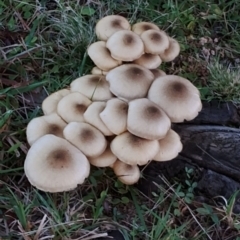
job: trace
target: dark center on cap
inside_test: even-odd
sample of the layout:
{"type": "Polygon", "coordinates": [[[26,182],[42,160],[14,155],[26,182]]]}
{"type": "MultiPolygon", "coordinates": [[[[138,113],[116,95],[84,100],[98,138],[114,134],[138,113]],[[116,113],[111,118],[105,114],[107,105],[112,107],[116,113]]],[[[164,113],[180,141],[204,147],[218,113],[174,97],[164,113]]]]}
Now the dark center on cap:
{"type": "Polygon", "coordinates": [[[118,108],[122,115],[123,114],[128,112],[128,104],[124,103],[120,103],[119,108],[118,108]]]}
{"type": "Polygon", "coordinates": [[[132,79],[137,79],[142,76],[143,76],[144,72],[143,70],[137,67],[133,67],[129,68],[126,72],[126,76],[132,79]]]}
{"type": "Polygon", "coordinates": [[[160,34],[156,32],[155,32],[151,34],[150,33],[150,37],[151,41],[155,42],[159,42],[160,41],[162,37],[161,34],[160,34]]]}
{"type": "Polygon", "coordinates": [[[92,132],[94,131],[88,128],[84,128],[84,130],[83,128],[80,134],[80,137],[81,141],[88,142],[90,142],[94,140],[95,136],[94,132],[92,132]]]}
{"type": "Polygon", "coordinates": [[[144,110],[143,115],[144,113],[144,116],[151,120],[157,119],[157,118],[161,117],[161,113],[160,109],[154,106],[147,106],[144,110]]]}
{"type": "Polygon", "coordinates": [[[180,82],[175,81],[169,85],[168,88],[169,95],[173,98],[180,98],[184,97],[187,93],[187,88],[184,84],[180,82]]]}
{"type": "Polygon", "coordinates": [[[60,135],[62,132],[61,128],[59,126],[55,124],[50,124],[52,125],[49,125],[48,133],[51,134],[56,135],[60,135]]]}
{"type": "Polygon", "coordinates": [[[126,45],[133,45],[135,42],[134,36],[133,36],[130,34],[125,34],[125,36],[123,38],[123,43],[126,45]]]}
{"type": "Polygon", "coordinates": [[[69,154],[68,150],[62,149],[57,149],[50,153],[49,158],[48,156],[50,166],[54,168],[63,168],[68,167],[70,158],[70,154],[69,154]]]}
{"type": "Polygon", "coordinates": [[[146,53],[142,56],[146,59],[150,59],[154,57],[154,55],[149,53],[146,53]]]}
{"type": "Polygon", "coordinates": [[[84,113],[87,108],[87,106],[83,104],[76,104],[75,107],[76,112],[80,113],[80,114],[84,113]]]}
{"type": "Polygon", "coordinates": [[[97,87],[98,86],[102,86],[107,83],[104,76],[99,76],[101,77],[97,76],[92,76],[94,77],[91,77],[89,82],[91,86],[97,87]]]}
{"type": "Polygon", "coordinates": [[[129,144],[133,146],[134,147],[140,147],[142,144],[144,140],[145,139],[143,139],[132,134],[130,134],[129,137],[129,144]]]}
{"type": "Polygon", "coordinates": [[[143,26],[142,24],[142,29],[145,31],[153,29],[150,25],[146,24],[144,24],[143,26]]]}
{"type": "Polygon", "coordinates": [[[117,28],[121,27],[121,20],[117,19],[116,19],[112,21],[111,24],[112,27],[117,28]]]}

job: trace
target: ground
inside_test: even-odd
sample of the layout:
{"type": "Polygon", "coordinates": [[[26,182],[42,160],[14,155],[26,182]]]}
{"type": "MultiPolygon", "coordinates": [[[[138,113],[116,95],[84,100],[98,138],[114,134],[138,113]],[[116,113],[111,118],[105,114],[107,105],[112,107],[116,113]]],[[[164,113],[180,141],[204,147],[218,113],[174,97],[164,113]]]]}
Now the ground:
{"type": "Polygon", "coordinates": [[[184,181],[164,179],[165,184],[158,186],[159,191],[153,193],[149,196],[145,196],[134,186],[128,187],[118,182],[111,170],[92,168],[91,174],[84,184],[71,192],[52,194],[41,192],[30,186],[24,174],[23,163],[29,147],[26,141],[25,132],[27,124],[31,119],[42,114],[41,103],[48,94],[68,86],[70,82],[79,76],[90,72],[93,64],[86,54],[86,47],[96,40],[94,29],[97,20],[106,15],[117,14],[127,17],[132,24],[141,20],[153,22],[179,41],[181,46],[181,55],[174,61],[160,67],[168,73],[180,75],[189,79],[200,91],[203,100],[240,101],[240,80],[239,76],[240,52],[240,25],[239,21],[240,5],[237,1],[197,1],[193,0],[173,1],[154,0],[150,1],[136,0],[101,1],[81,0],[56,1],[50,0],[35,1],[31,0],[0,0],[0,160],[0,236],[5,239],[94,239],[105,236],[108,230],[119,229],[126,239],[204,239],[239,239],[240,217],[232,212],[234,197],[228,199],[225,207],[214,206],[194,199],[196,186],[191,169],[186,169],[184,181]]]}

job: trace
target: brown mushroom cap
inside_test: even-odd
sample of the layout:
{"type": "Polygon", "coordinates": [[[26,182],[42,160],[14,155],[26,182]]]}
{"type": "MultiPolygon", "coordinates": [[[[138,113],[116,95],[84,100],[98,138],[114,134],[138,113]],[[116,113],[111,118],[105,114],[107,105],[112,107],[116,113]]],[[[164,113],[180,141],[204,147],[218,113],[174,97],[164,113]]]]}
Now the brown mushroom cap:
{"type": "Polygon", "coordinates": [[[26,131],[27,140],[29,144],[30,145],[31,145],[38,139],[43,136],[47,134],[52,134],[57,136],[63,138],[63,130],[66,126],[67,125],[57,113],[52,113],[50,114],[45,116],[37,117],[33,119],[28,123],[26,131]]]}
{"type": "Polygon", "coordinates": [[[171,124],[170,120],[164,111],[156,104],[152,102],[146,98],[136,99],[129,102],[129,106],[127,120],[127,127],[128,131],[137,136],[143,138],[151,140],[155,140],[159,139],[164,138],[170,128],[171,124]]]}
{"type": "Polygon", "coordinates": [[[102,41],[98,41],[93,43],[89,46],[87,51],[89,56],[97,67],[105,71],[108,71],[116,67],[122,63],[121,61],[116,60],[111,57],[111,53],[110,52],[107,48],[106,46],[106,42],[102,41]]]}
{"type": "Polygon", "coordinates": [[[67,123],[72,122],[83,122],[84,120],[83,115],[86,110],[91,103],[91,102],[87,97],[82,94],[78,92],[72,92],[60,100],[57,107],[57,111],[58,113],[67,123]]]}
{"type": "Polygon", "coordinates": [[[96,25],[96,29],[95,29],[98,39],[105,41],[107,41],[109,37],[113,35],[116,32],[122,30],[129,30],[131,27],[127,19],[121,16],[117,15],[110,15],[100,19],[96,25]]]}
{"type": "Polygon", "coordinates": [[[84,95],[89,99],[93,101],[105,101],[110,99],[114,96],[113,95],[110,91],[110,87],[108,81],[107,82],[105,76],[101,75],[86,75],[79,78],[78,78],[71,83],[70,88],[71,92],[79,92],[84,95]]]}
{"type": "Polygon", "coordinates": [[[156,155],[159,150],[159,145],[157,140],[149,140],[138,137],[128,132],[124,132],[113,139],[110,145],[112,151],[114,155],[116,155],[118,159],[127,164],[132,165],[144,165],[156,155]]]}
{"type": "Polygon", "coordinates": [[[106,47],[110,50],[111,54],[111,56],[115,59],[123,61],[132,61],[139,58],[144,52],[144,47],[143,42],[140,37],[136,34],[129,30],[122,30],[113,34],[108,40],[106,44],[106,47]]]}
{"type": "Polygon", "coordinates": [[[138,166],[136,165],[129,165],[119,160],[118,160],[114,163],[113,168],[113,170],[116,175],[121,182],[127,185],[132,185],[136,183],[140,178],[140,171],[138,166]]]}
{"type": "Polygon", "coordinates": [[[165,72],[159,69],[152,69],[150,70],[153,74],[154,76],[154,80],[155,79],[159,77],[164,76],[167,74],[165,72]]]}
{"type": "Polygon", "coordinates": [[[161,65],[162,61],[160,57],[157,55],[146,53],[144,54],[140,57],[141,58],[135,60],[133,63],[137,64],[144,67],[148,69],[153,69],[157,68],[161,65]]]}
{"type": "Polygon", "coordinates": [[[25,160],[24,167],[25,173],[30,183],[37,188],[43,191],[48,192],[59,192],[68,191],[76,188],[78,184],[82,184],[84,182],[85,178],[89,176],[90,169],[90,165],[87,159],[83,153],[71,144],[66,140],[55,136],[50,134],[48,134],[38,139],[31,147],[28,152],[25,160]]]}
{"type": "Polygon", "coordinates": [[[148,98],[155,103],[164,110],[172,122],[182,122],[186,119],[188,121],[194,119],[198,114],[200,110],[201,112],[202,106],[199,90],[188,80],[179,76],[173,75],[166,75],[155,79],[150,88],[148,94],[148,98]]]}
{"type": "Polygon", "coordinates": [[[178,42],[174,39],[170,37],[169,38],[169,46],[164,52],[160,53],[160,58],[161,58],[163,62],[168,62],[172,61],[179,55],[180,51],[180,46],[178,42]]]}
{"type": "Polygon", "coordinates": [[[152,23],[148,22],[141,22],[134,24],[132,27],[132,31],[137,34],[140,35],[145,31],[150,30],[155,30],[160,31],[159,27],[156,25],[152,23]]]}
{"type": "Polygon", "coordinates": [[[110,71],[106,76],[106,78],[110,85],[110,91],[115,95],[120,98],[130,100],[138,98],[145,97],[147,94],[149,88],[154,78],[154,76],[151,72],[151,71],[143,67],[136,64],[126,64],[118,67],[110,71]]]}
{"type": "Polygon", "coordinates": [[[145,53],[158,54],[159,54],[165,51],[169,46],[169,40],[167,34],[163,31],[151,30],[147,30],[141,34],[141,38],[144,44],[144,47],[145,53]]]}

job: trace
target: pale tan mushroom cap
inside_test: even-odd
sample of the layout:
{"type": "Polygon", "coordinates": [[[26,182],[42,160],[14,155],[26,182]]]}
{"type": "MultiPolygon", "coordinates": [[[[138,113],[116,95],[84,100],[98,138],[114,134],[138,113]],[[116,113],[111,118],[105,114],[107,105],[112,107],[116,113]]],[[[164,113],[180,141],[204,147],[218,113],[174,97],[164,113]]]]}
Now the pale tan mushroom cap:
{"type": "Polygon", "coordinates": [[[160,57],[157,55],[146,53],[144,54],[140,57],[141,58],[135,60],[134,62],[133,60],[133,63],[138,64],[141,66],[142,66],[148,69],[153,69],[157,68],[161,65],[162,61],[160,57]]]}
{"type": "Polygon", "coordinates": [[[85,75],[73,81],[70,86],[71,92],[78,92],[84,95],[89,99],[93,101],[105,101],[109,99],[113,98],[113,94],[110,92],[110,88],[109,84],[104,75],[85,75]]]}
{"type": "Polygon", "coordinates": [[[100,69],[97,67],[93,67],[91,71],[91,74],[96,75],[105,75],[109,72],[108,71],[104,71],[100,69]]]}
{"type": "Polygon", "coordinates": [[[179,55],[180,51],[180,46],[178,42],[174,39],[170,37],[169,38],[169,44],[170,42],[169,46],[164,52],[160,53],[160,58],[161,58],[163,62],[168,62],[172,61],[179,55]]]}
{"type": "Polygon", "coordinates": [[[60,100],[57,107],[58,114],[68,123],[71,122],[84,122],[83,114],[91,103],[91,102],[87,97],[82,94],[78,92],[72,92],[60,100]]]}
{"type": "Polygon", "coordinates": [[[182,122],[186,119],[188,121],[194,119],[198,114],[200,110],[201,112],[202,106],[199,90],[188,80],[184,78],[174,75],[166,75],[155,79],[150,88],[148,94],[148,98],[162,108],[168,116],[172,122],[182,122]]]}
{"type": "Polygon", "coordinates": [[[163,139],[159,140],[160,149],[156,155],[153,159],[153,160],[158,161],[168,161],[174,159],[182,150],[183,146],[181,142],[180,136],[174,131],[171,128],[163,139]]]}
{"type": "Polygon", "coordinates": [[[107,48],[106,46],[106,42],[102,41],[98,41],[93,43],[89,46],[87,51],[89,56],[97,67],[105,71],[108,71],[118,66],[119,65],[123,62],[113,59],[110,52],[107,48]]]}
{"type": "Polygon", "coordinates": [[[113,170],[116,175],[121,182],[127,185],[132,185],[136,183],[140,178],[140,171],[138,166],[136,165],[129,165],[119,160],[118,160],[114,163],[113,168],[113,170]]]}
{"type": "Polygon", "coordinates": [[[48,192],[59,192],[68,191],[76,188],[78,184],[82,184],[89,175],[90,171],[90,165],[87,159],[83,153],[71,144],[66,140],[50,134],[42,137],[37,140],[32,146],[29,150],[25,160],[24,167],[25,173],[30,183],[37,188],[43,191],[48,192]]]}
{"type": "Polygon", "coordinates": [[[132,27],[132,31],[137,34],[140,35],[145,31],[150,30],[155,30],[160,31],[159,27],[156,25],[152,23],[148,22],[141,22],[134,24],[132,27]]]}
{"type": "Polygon", "coordinates": [[[120,98],[130,100],[138,98],[145,97],[153,80],[154,80],[154,76],[151,72],[151,71],[143,67],[136,64],[126,64],[118,67],[110,71],[106,76],[106,78],[110,85],[110,91],[115,95],[120,98]]]}
{"type": "Polygon", "coordinates": [[[51,94],[46,98],[45,99],[42,104],[42,108],[44,115],[46,115],[50,114],[54,112],[57,112],[57,107],[58,103],[62,98],[70,93],[70,90],[66,89],[62,89],[58,91],[51,94]]]}
{"type": "Polygon", "coordinates": [[[106,44],[106,47],[110,50],[111,54],[111,56],[115,59],[123,61],[132,61],[139,58],[144,52],[144,47],[143,42],[140,37],[136,34],[129,30],[122,30],[113,34],[108,40],[106,44]]]}
{"type": "Polygon", "coordinates": [[[63,138],[63,130],[67,124],[62,119],[57,113],[51,113],[51,114],[35,118],[30,121],[27,126],[26,133],[28,143],[31,145],[38,139],[43,136],[47,134],[52,134],[57,136],[63,138]]]}
{"type": "Polygon", "coordinates": [[[144,165],[156,155],[159,149],[159,145],[157,140],[149,140],[137,137],[128,132],[124,132],[113,139],[110,145],[112,152],[116,155],[118,159],[127,164],[132,165],[144,165]]]}
{"type": "Polygon", "coordinates": [[[91,125],[87,123],[75,122],[70,122],[65,128],[63,132],[64,136],[66,139],[80,150],[88,157],[96,157],[102,154],[105,150],[107,146],[107,142],[103,134],[97,129],[91,125]]]}
{"type": "Polygon", "coordinates": [[[167,34],[163,31],[151,30],[147,30],[141,34],[141,38],[144,44],[144,49],[145,53],[158,54],[159,54],[165,51],[169,46],[169,40],[167,34]]]}
{"type": "Polygon", "coordinates": [[[98,39],[105,41],[107,41],[109,37],[113,35],[116,32],[122,30],[127,30],[131,29],[131,27],[127,19],[121,16],[117,15],[109,15],[99,20],[97,24],[96,25],[96,29],[95,29],[98,39]]]}
{"type": "Polygon", "coordinates": [[[171,123],[169,118],[163,110],[156,104],[152,102],[146,98],[136,99],[129,102],[129,106],[127,120],[127,127],[128,131],[137,136],[143,138],[151,140],[157,140],[165,137],[169,129],[170,129],[171,123]]]}
{"type": "Polygon", "coordinates": [[[154,80],[155,79],[159,77],[167,75],[166,74],[163,70],[157,69],[152,69],[150,70],[153,74],[154,76],[154,80]]]}

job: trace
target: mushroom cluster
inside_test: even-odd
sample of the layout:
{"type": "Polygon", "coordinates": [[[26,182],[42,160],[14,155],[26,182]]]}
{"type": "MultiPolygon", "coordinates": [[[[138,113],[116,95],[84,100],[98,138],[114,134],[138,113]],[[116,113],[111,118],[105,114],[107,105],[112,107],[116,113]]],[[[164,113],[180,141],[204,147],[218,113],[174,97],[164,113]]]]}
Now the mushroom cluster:
{"type": "Polygon", "coordinates": [[[147,22],[141,22],[130,26],[128,20],[121,16],[113,15],[102,18],[96,25],[96,34],[99,40],[88,47],[87,51],[95,66],[90,74],[78,78],[71,82],[69,89],[62,89],[48,96],[42,103],[43,116],[35,118],[29,122],[26,133],[28,142],[31,147],[27,155],[24,166],[26,176],[32,185],[44,191],[53,192],[68,191],[83,183],[90,173],[90,164],[99,167],[111,167],[119,180],[125,184],[134,184],[140,179],[140,171],[138,165],[146,165],[150,160],[161,161],[168,161],[176,157],[182,149],[182,145],[179,135],[171,129],[171,123],[178,123],[195,118],[202,107],[199,91],[189,80],[176,75],[168,75],[158,68],[162,62],[171,61],[177,57],[180,51],[179,43],[170,37],[155,24],[147,22]]]}

